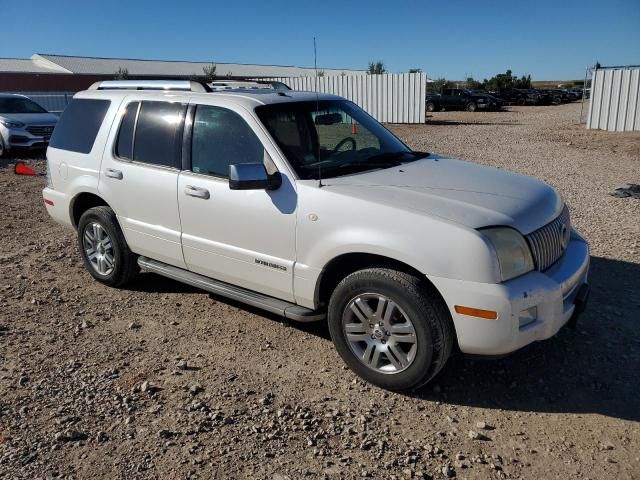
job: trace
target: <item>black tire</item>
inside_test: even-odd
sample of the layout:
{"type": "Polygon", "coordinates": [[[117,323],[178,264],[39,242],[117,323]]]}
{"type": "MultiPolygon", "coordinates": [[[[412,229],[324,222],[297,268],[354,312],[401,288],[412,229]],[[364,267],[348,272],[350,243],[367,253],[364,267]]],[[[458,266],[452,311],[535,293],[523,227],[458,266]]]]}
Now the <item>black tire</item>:
{"type": "Polygon", "coordinates": [[[115,214],[109,206],[97,206],[89,209],[83,213],[79,220],[77,229],[79,250],[86,268],[96,280],[107,285],[115,287],[121,287],[134,278],[139,271],[139,267],[137,263],[137,256],[129,249],[119,225],[115,214]],[[86,230],[94,224],[98,224],[110,238],[112,247],[113,266],[109,272],[104,274],[99,273],[89,259],[85,249],[84,238],[86,230]]]}
{"type": "Polygon", "coordinates": [[[429,112],[433,112],[436,110],[436,106],[434,102],[427,102],[426,105],[426,111],[429,112]]]}
{"type": "Polygon", "coordinates": [[[525,106],[526,104],[526,99],[523,97],[521,97],[517,99],[517,105],[521,106],[525,106]]]}
{"type": "Polygon", "coordinates": [[[440,297],[426,281],[409,274],[386,268],[371,268],[352,273],[340,282],[332,294],[328,309],[328,321],[331,337],[338,352],[347,365],[359,376],[369,382],[382,388],[394,391],[416,389],[426,384],[436,376],[445,365],[451,353],[454,343],[454,328],[449,312],[440,297]],[[415,331],[416,343],[415,356],[406,369],[393,373],[382,373],[364,364],[354,353],[343,329],[343,315],[353,299],[364,294],[372,294],[383,295],[396,304],[410,319],[415,331]]]}
{"type": "Polygon", "coordinates": [[[466,106],[466,111],[471,112],[475,112],[477,109],[477,104],[474,102],[469,102],[466,106]]]}
{"type": "Polygon", "coordinates": [[[2,136],[0,136],[0,158],[4,158],[7,152],[6,151],[5,145],[2,136]]]}

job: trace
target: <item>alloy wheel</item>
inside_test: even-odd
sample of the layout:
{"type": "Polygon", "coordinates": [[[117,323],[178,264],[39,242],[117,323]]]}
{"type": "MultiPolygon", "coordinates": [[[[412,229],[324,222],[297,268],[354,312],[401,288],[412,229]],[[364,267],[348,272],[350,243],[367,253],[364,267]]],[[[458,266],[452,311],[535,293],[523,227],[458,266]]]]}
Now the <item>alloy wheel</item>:
{"type": "Polygon", "coordinates": [[[417,338],[415,329],[411,320],[399,306],[389,298],[384,295],[376,293],[365,293],[357,296],[348,302],[344,310],[342,318],[343,333],[352,352],[363,364],[377,372],[385,374],[395,374],[407,369],[415,360],[417,348],[417,338]]]}
{"type": "Polygon", "coordinates": [[[83,248],[89,263],[94,270],[100,275],[107,276],[112,273],[116,265],[113,247],[113,242],[107,233],[101,225],[95,222],[91,222],[86,225],[83,234],[83,248]]]}

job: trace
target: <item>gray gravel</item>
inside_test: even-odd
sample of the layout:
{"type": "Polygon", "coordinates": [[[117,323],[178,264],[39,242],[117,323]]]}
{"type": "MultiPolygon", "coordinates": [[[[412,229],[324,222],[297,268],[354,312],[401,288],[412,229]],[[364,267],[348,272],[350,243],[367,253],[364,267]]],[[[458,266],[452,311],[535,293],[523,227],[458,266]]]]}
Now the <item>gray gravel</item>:
{"type": "Polygon", "coordinates": [[[608,196],[615,185],[640,182],[640,135],[588,132],[573,124],[580,106],[518,108],[502,113],[435,113],[426,126],[393,126],[410,145],[539,176],[559,189],[571,205],[575,225],[588,237],[593,247],[592,302],[576,331],[564,330],[557,336],[499,361],[480,361],[454,357],[433,385],[422,391],[404,395],[389,393],[365,384],[346,369],[334,351],[325,326],[294,324],[149,274],[142,275],[125,290],[108,289],[91,280],[78,257],[74,235],[49,221],[41,201],[42,178],[14,177],[11,160],[0,160],[0,391],[0,478],[218,478],[297,479],[301,478],[616,479],[640,478],[640,337],[637,312],[640,306],[640,200],[608,196]]]}

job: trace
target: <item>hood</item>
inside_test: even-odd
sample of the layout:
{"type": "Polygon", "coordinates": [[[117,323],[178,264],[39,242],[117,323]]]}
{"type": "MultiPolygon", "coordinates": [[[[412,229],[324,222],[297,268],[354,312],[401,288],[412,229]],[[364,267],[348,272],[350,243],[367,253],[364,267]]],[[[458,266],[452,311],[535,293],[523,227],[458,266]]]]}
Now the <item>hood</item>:
{"type": "Polygon", "coordinates": [[[0,117],[7,120],[21,122],[27,125],[55,125],[59,119],[59,117],[51,113],[22,113],[18,114],[6,113],[0,113],[0,117]]]}
{"type": "Polygon", "coordinates": [[[324,184],[338,193],[392,206],[422,212],[476,229],[489,226],[511,226],[525,235],[552,221],[562,210],[563,202],[559,194],[550,186],[540,180],[500,169],[434,155],[396,167],[324,180],[324,184]]]}

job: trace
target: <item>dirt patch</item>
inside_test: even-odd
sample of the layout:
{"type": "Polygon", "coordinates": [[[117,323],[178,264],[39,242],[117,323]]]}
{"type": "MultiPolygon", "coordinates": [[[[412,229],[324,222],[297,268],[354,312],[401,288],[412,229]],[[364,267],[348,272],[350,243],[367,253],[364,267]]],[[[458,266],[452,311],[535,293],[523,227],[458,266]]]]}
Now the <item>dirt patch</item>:
{"type": "Polygon", "coordinates": [[[393,126],[393,130],[411,146],[534,175],[556,186],[571,205],[574,222],[592,243],[592,301],[576,331],[562,330],[558,336],[498,361],[480,361],[455,357],[429,389],[409,395],[392,394],[363,383],[341,364],[323,324],[298,325],[149,274],[142,275],[125,290],[107,289],[91,279],[78,257],[74,234],[51,222],[42,205],[43,178],[14,177],[11,160],[0,162],[0,445],[0,478],[267,478],[271,479],[334,478],[522,478],[628,479],[640,477],[640,338],[637,313],[640,307],[640,202],[608,196],[615,184],[640,182],[638,135],[586,131],[575,125],[579,104],[556,107],[523,107],[500,113],[435,112],[426,126],[393,126]]]}

